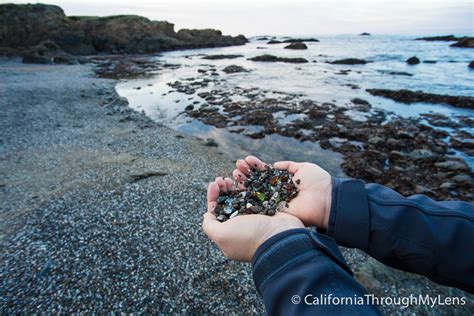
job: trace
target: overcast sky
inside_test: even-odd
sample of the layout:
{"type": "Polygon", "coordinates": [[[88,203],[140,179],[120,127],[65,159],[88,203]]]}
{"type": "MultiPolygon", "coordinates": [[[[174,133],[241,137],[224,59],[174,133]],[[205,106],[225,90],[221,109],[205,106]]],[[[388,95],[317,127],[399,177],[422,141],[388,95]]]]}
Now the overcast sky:
{"type": "MultiPolygon", "coordinates": [[[[93,15],[138,14],[154,20],[166,20],[175,24],[175,29],[186,28],[214,28],[222,30],[226,34],[260,35],[264,34],[279,35],[303,35],[348,34],[367,32],[378,34],[392,34],[425,35],[443,34],[474,35],[474,0],[322,0],[217,0],[213,1],[181,0],[99,0],[93,1],[65,0],[47,1],[38,2],[60,5],[68,15],[93,15]]],[[[0,3],[34,3],[37,1],[8,1],[0,0],[0,3]]]]}

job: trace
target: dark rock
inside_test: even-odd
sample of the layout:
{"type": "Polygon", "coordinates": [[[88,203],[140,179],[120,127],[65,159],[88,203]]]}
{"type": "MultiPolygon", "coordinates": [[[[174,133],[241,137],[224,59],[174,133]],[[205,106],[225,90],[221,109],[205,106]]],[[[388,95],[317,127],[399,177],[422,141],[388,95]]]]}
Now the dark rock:
{"type": "Polygon", "coordinates": [[[424,60],[423,63],[430,64],[435,64],[438,62],[434,60],[424,60]]]}
{"type": "Polygon", "coordinates": [[[419,102],[431,103],[446,104],[456,107],[474,109],[474,97],[442,95],[429,93],[425,93],[421,91],[401,90],[377,89],[367,89],[366,91],[373,95],[378,96],[389,98],[400,102],[409,104],[419,102]]]}
{"type": "Polygon", "coordinates": [[[348,59],[344,59],[336,60],[328,63],[333,64],[351,65],[361,64],[365,64],[368,62],[362,59],[352,58],[346,58],[348,59]]]}
{"type": "Polygon", "coordinates": [[[194,105],[189,105],[185,107],[185,111],[190,111],[194,109],[194,105]]]}
{"type": "Polygon", "coordinates": [[[382,70],[379,72],[389,74],[389,75],[404,76],[413,76],[413,74],[407,72],[397,71],[384,71],[382,70]]]}
{"type": "Polygon", "coordinates": [[[264,54],[266,55],[262,55],[251,58],[248,59],[253,61],[268,62],[277,62],[296,63],[306,63],[309,61],[303,58],[291,58],[279,57],[272,55],[264,54]]]}
{"type": "Polygon", "coordinates": [[[228,74],[234,73],[245,72],[249,72],[248,70],[240,66],[236,65],[231,65],[224,68],[223,71],[224,72],[228,74]]]}
{"type": "Polygon", "coordinates": [[[448,160],[450,161],[443,162],[439,162],[435,163],[435,166],[438,168],[445,169],[453,171],[468,171],[469,169],[465,162],[458,160],[448,160]]]}
{"type": "Polygon", "coordinates": [[[207,47],[219,47],[237,45],[242,45],[248,42],[244,36],[240,35],[236,37],[224,36],[220,31],[208,29],[200,30],[191,30],[185,29],[175,32],[174,25],[165,21],[152,21],[143,17],[132,15],[123,15],[104,17],[67,17],[59,6],[39,4],[6,4],[0,6],[0,28],[2,32],[0,39],[0,48],[12,48],[19,52],[26,47],[32,47],[46,40],[50,40],[67,53],[74,55],[90,55],[100,53],[118,54],[125,53],[153,53],[170,50],[207,47]]]}
{"type": "Polygon", "coordinates": [[[168,174],[168,173],[161,171],[147,171],[143,172],[134,174],[130,174],[130,182],[135,182],[152,177],[163,176],[169,175],[168,174]]]}
{"type": "Polygon", "coordinates": [[[463,38],[464,37],[457,37],[453,35],[443,35],[445,36],[441,36],[425,37],[417,38],[414,40],[431,41],[457,41],[463,38]]]}
{"type": "Polygon", "coordinates": [[[307,49],[307,45],[305,43],[301,42],[295,42],[283,47],[286,49],[291,49],[302,50],[307,49]]]}
{"type": "Polygon", "coordinates": [[[453,47],[468,48],[474,48],[474,37],[465,37],[461,39],[456,43],[449,45],[453,47]]]}
{"type": "Polygon", "coordinates": [[[243,55],[229,54],[218,54],[216,55],[208,55],[201,58],[203,59],[212,60],[229,59],[234,59],[242,57],[244,57],[243,55]]]}
{"type": "Polygon", "coordinates": [[[419,64],[420,62],[420,60],[415,56],[408,58],[406,61],[407,64],[412,65],[419,64]]]}
{"type": "Polygon", "coordinates": [[[357,98],[355,98],[350,101],[353,103],[359,105],[369,105],[371,104],[367,101],[363,99],[357,98]]]}
{"type": "Polygon", "coordinates": [[[53,64],[53,61],[51,57],[40,56],[32,55],[26,55],[28,56],[24,56],[22,60],[23,63],[42,64],[53,64]]]}
{"type": "Polygon", "coordinates": [[[319,42],[319,40],[314,38],[305,38],[307,39],[301,38],[298,38],[294,39],[288,39],[281,41],[284,43],[289,43],[306,42],[319,42]]]}
{"type": "Polygon", "coordinates": [[[359,36],[371,36],[371,34],[366,32],[362,32],[364,33],[360,33],[359,36]]]}
{"type": "Polygon", "coordinates": [[[474,69],[474,60],[472,61],[468,64],[468,66],[470,69],[474,69]]]}
{"type": "Polygon", "coordinates": [[[212,147],[218,147],[218,144],[213,140],[215,139],[209,138],[208,138],[204,144],[205,146],[212,147]]]}
{"type": "Polygon", "coordinates": [[[269,41],[268,40],[267,44],[281,44],[282,42],[277,40],[273,40],[273,39],[269,41]]]}

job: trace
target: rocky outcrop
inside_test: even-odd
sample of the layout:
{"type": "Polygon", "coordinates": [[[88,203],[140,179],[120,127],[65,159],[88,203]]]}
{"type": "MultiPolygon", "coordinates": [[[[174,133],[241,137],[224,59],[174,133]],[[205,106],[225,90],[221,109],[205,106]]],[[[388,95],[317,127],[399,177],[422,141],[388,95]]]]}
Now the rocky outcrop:
{"type": "Polygon", "coordinates": [[[303,50],[308,48],[306,44],[302,42],[295,42],[283,47],[286,49],[290,49],[303,50]]]}
{"type": "Polygon", "coordinates": [[[0,6],[0,51],[23,55],[32,47],[44,41],[54,42],[61,50],[72,55],[88,55],[102,53],[114,54],[121,53],[139,54],[181,49],[209,47],[217,47],[246,44],[247,40],[244,36],[240,35],[236,37],[222,35],[220,31],[211,29],[197,30],[183,29],[177,32],[174,31],[174,25],[165,21],[152,21],[144,17],[132,15],[122,15],[106,17],[67,17],[59,6],[39,4],[28,4],[22,5],[6,4],[0,6]]]}
{"type": "Polygon", "coordinates": [[[409,104],[419,102],[442,104],[450,105],[456,107],[463,108],[474,109],[474,97],[462,96],[438,95],[440,94],[426,93],[421,91],[401,90],[377,89],[367,89],[366,91],[373,95],[392,99],[396,101],[409,104]]]}
{"type": "Polygon", "coordinates": [[[244,57],[243,55],[233,54],[226,54],[228,55],[222,54],[218,54],[216,55],[207,55],[203,57],[202,58],[202,59],[211,60],[231,59],[235,59],[240,57],[244,57]]]}
{"type": "Polygon", "coordinates": [[[255,57],[247,59],[252,61],[269,62],[277,62],[296,63],[306,63],[309,61],[303,58],[291,58],[279,57],[272,55],[266,54],[264,55],[257,56],[255,57]]]}
{"type": "Polygon", "coordinates": [[[472,61],[468,64],[468,66],[470,69],[474,69],[474,60],[472,61]]]}
{"type": "Polygon", "coordinates": [[[371,36],[371,34],[366,32],[362,32],[364,33],[360,33],[359,36],[371,36]]]}
{"type": "Polygon", "coordinates": [[[418,58],[415,56],[408,58],[406,61],[407,64],[412,65],[419,64],[420,62],[419,58],[418,58]]]}
{"type": "Polygon", "coordinates": [[[459,41],[455,43],[450,45],[452,47],[471,48],[474,48],[474,37],[465,37],[459,40],[459,41]]]}
{"type": "Polygon", "coordinates": [[[224,72],[228,74],[244,72],[248,72],[248,70],[240,66],[236,65],[229,65],[223,69],[223,73],[224,72]]]}
{"type": "Polygon", "coordinates": [[[306,42],[319,42],[319,40],[314,38],[289,38],[291,39],[286,39],[281,42],[285,43],[289,43],[306,42]]]}
{"type": "Polygon", "coordinates": [[[366,60],[354,58],[346,58],[348,59],[344,59],[336,60],[328,63],[333,64],[352,65],[361,64],[366,64],[367,62],[366,60]]]}
{"type": "Polygon", "coordinates": [[[457,41],[463,38],[464,37],[457,37],[453,35],[445,35],[443,36],[439,36],[425,37],[417,38],[414,40],[431,41],[457,41]]]}

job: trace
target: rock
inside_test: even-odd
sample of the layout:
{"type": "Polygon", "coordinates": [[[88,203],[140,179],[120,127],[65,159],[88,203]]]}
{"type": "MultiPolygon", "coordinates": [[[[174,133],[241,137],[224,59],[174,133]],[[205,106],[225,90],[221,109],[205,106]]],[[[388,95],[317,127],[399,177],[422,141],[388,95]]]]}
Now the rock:
{"type": "Polygon", "coordinates": [[[423,186],[417,185],[416,185],[415,189],[415,193],[420,194],[426,194],[431,193],[429,194],[434,194],[433,190],[430,189],[423,186]]]}
{"type": "Polygon", "coordinates": [[[278,57],[273,55],[265,54],[266,55],[262,55],[251,58],[248,59],[252,61],[269,62],[277,62],[296,63],[306,63],[309,61],[303,58],[292,58],[278,57]]]}
{"type": "Polygon", "coordinates": [[[453,35],[446,35],[442,36],[438,36],[426,37],[417,38],[414,40],[431,41],[457,41],[463,38],[461,37],[457,37],[453,35]]]}
{"type": "Polygon", "coordinates": [[[51,57],[40,56],[32,55],[28,55],[24,57],[23,57],[22,61],[23,63],[42,64],[53,64],[53,61],[51,57]]]}
{"type": "Polygon", "coordinates": [[[240,66],[236,65],[231,65],[224,68],[223,71],[228,74],[234,73],[245,72],[249,72],[248,70],[240,66]]]}
{"type": "Polygon", "coordinates": [[[472,183],[473,181],[472,177],[466,174],[460,174],[455,176],[450,180],[452,180],[457,183],[466,184],[472,183]]]}
{"type": "Polygon", "coordinates": [[[435,165],[437,168],[450,170],[453,171],[467,171],[470,169],[469,168],[465,163],[458,160],[448,160],[450,161],[443,162],[439,162],[435,163],[435,165]]]}
{"type": "Polygon", "coordinates": [[[285,49],[289,49],[302,50],[307,49],[307,45],[305,43],[301,42],[294,42],[284,47],[285,49]]]}
{"type": "Polygon", "coordinates": [[[455,184],[454,184],[450,182],[445,182],[440,185],[440,189],[447,190],[448,190],[452,189],[456,187],[455,184]]]}
{"type": "Polygon", "coordinates": [[[282,42],[285,43],[289,43],[306,42],[319,42],[319,40],[314,38],[309,38],[303,39],[305,38],[298,38],[294,39],[287,39],[282,42]]]}
{"type": "Polygon", "coordinates": [[[73,65],[78,63],[77,59],[73,56],[69,55],[63,55],[59,56],[53,57],[53,62],[57,64],[64,64],[73,65]]]}
{"type": "Polygon", "coordinates": [[[280,44],[283,42],[276,40],[271,40],[266,43],[268,44],[280,44]]]}
{"type": "Polygon", "coordinates": [[[146,179],[152,177],[160,176],[164,176],[168,175],[168,173],[161,171],[155,171],[151,170],[153,171],[146,171],[138,173],[132,174],[130,174],[130,182],[135,182],[146,179]]]}
{"type": "Polygon", "coordinates": [[[123,15],[103,17],[67,17],[59,6],[40,4],[6,4],[0,6],[0,29],[2,33],[0,40],[0,48],[12,48],[19,52],[26,47],[32,47],[46,40],[50,40],[56,43],[59,48],[72,55],[91,55],[100,53],[119,54],[128,53],[132,54],[153,53],[170,50],[209,47],[219,47],[237,45],[243,45],[249,41],[242,35],[234,37],[222,35],[221,31],[208,29],[200,30],[191,30],[185,29],[175,32],[174,25],[165,21],[152,21],[146,18],[134,15],[123,15]]]}
{"type": "Polygon", "coordinates": [[[462,96],[440,95],[439,94],[425,93],[421,91],[401,90],[377,89],[366,89],[366,91],[375,96],[380,96],[392,99],[400,102],[409,104],[419,102],[446,104],[456,107],[474,109],[474,97],[462,96]]]}
{"type": "Polygon", "coordinates": [[[328,140],[329,142],[329,143],[332,147],[337,149],[342,147],[348,140],[344,138],[334,137],[333,137],[328,140]]]}
{"type": "Polygon", "coordinates": [[[449,45],[453,47],[468,48],[474,48],[474,37],[465,37],[461,39],[456,43],[449,45]]]}
{"type": "Polygon", "coordinates": [[[367,101],[359,98],[355,98],[350,101],[353,103],[359,105],[369,105],[371,104],[367,101]]]}
{"type": "Polygon", "coordinates": [[[384,142],[384,139],[380,138],[382,137],[375,136],[370,138],[369,138],[368,142],[373,145],[378,145],[384,142]]]}
{"type": "Polygon", "coordinates": [[[366,32],[362,32],[364,33],[360,33],[359,36],[371,36],[371,34],[366,32]]]}
{"type": "Polygon", "coordinates": [[[438,156],[439,155],[435,154],[429,150],[421,149],[415,149],[417,150],[413,150],[409,155],[409,157],[415,160],[436,160],[438,156]]]}
{"type": "Polygon", "coordinates": [[[412,65],[419,64],[420,62],[420,60],[415,56],[408,58],[406,61],[407,64],[412,65]]]}
{"type": "Polygon", "coordinates": [[[208,138],[204,144],[204,146],[213,147],[218,147],[218,144],[213,140],[215,139],[209,138],[208,138]]]}
{"type": "Polygon", "coordinates": [[[194,109],[194,105],[189,105],[185,107],[185,111],[192,111],[194,109]]]}
{"type": "Polygon", "coordinates": [[[349,65],[366,64],[367,62],[366,60],[354,58],[346,58],[348,59],[344,59],[336,60],[328,63],[333,64],[338,64],[349,65]]]}
{"type": "Polygon", "coordinates": [[[434,60],[424,60],[423,63],[430,64],[435,64],[438,62],[434,60]]]}
{"type": "Polygon", "coordinates": [[[235,58],[245,57],[242,55],[230,54],[224,55],[226,54],[218,54],[216,55],[209,55],[202,57],[202,59],[211,60],[231,59],[237,59],[235,58]]]}
{"type": "Polygon", "coordinates": [[[474,69],[474,60],[472,61],[468,64],[468,66],[470,69],[474,69]]]}

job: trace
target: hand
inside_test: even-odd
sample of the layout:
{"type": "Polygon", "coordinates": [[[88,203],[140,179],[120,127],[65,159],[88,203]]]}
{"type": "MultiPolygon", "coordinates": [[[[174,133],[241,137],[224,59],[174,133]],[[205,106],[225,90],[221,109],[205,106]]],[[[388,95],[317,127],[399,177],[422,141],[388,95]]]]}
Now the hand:
{"type": "MultiPolygon", "coordinates": [[[[288,161],[281,161],[274,164],[275,168],[287,170],[293,175],[292,179],[298,190],[298,196],[289,202],[289,207],[284,209],[284,212],[291,214],[297,217],[307,226],[314,226],[322,228],[327,228],[331,206],[331,201],[332,183],[330,174],[315,164],[305,162],[299,163],[288,161]]],[[[236,164],[237,169],[234,170],[233,176],[241,187],[252,169],[263,170],[265,169],[266,164],[254,156],[249,156],[242,160],[238,160],[236,164]]]]}
{"type": "Polygon", "coordinates": [[[218,246],[225,256],[231,259],[242,261],[251,261],[258,247],[266,240],[274,235],[287,230],[297,228],[304,228],[303,222],[291,215],[283,213],[279,213],[275,216],[259,215],[241,215],[233,218],[221,223],[217,219],[213,211],[217,204],[216,201],[220,191],[232,190],[232,179],[217,178],[215,182],[211,182],[208,187],[207,199],[208,201],[208,211],[205,213],[202,227],[207,236],[218,246]]]}

